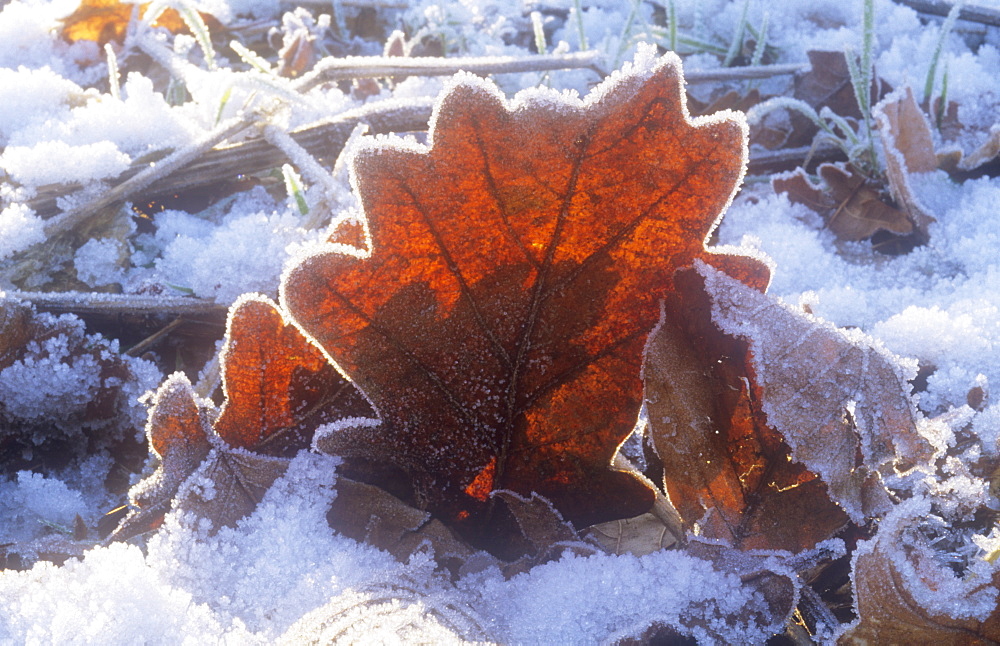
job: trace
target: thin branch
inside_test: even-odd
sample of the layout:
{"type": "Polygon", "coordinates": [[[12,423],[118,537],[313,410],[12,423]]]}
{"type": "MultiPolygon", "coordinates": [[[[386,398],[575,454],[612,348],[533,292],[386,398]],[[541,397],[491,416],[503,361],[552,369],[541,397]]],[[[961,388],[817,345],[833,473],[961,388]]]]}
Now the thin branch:
{"type": "MultiPolygon", "coordinates": [[[[959,19],[991,26],[1000,26],[1000,10],[980,5],[965,3],[959,13],[959,19]]],[[[945,0],[894,0],[898,4],[910,7],[921,13],[945,17],[956,3],[945,0]]]]}
{"type": "Polygon", "coordinates": [[[0,297],[30,302],[40,309],[55,312],[70,312],[78,314],[109,314],[158,315],[165,314],[177,316],[186,315],[225,314],[228,308],[213,301],[190,297],[174,296],[159,296],[79,292],[36,292],[12,290],[0,293],[0,297]]]}
{"type": "Polygon", "coordinates": [[[684,75],[688,84],[724,81],[735,81],[770,78],[775,76],[788,75],[808,71],[811,66],[806,63],[800,64],[791,64],[721,68],[708,70],[685,70],[684,75]]]}
{"type": "Polygon", "coordinates": [[[118,202],[122,202],[151,185],[155,181],[168,175],[180,168],[189,164],[217,144],[240,132],[247,127],[246,119],[234,118],[207,134],[194,144],[173,153],[158,162],[151,163],[143,170],[105,193],[100,197],[79,207],[68,210],[60,216],[51,219],[45,223],[44,233],[47,238],[72,230],[104,209],[118,202]]]}
{"type": "Polygon", "coordinates": [[[295,86],[298,91],[305,91],[323,83],[344,80],[414,75],[419,76],[431,76],[452,75],[460,71],[466,71],[476,74],[495,74],[532,72],[576,68],[589,68],[595,65],[599,56],[595,50],[561,55],[539,55],[527,57],[476,57],[454,58],[420,57],[415,58],[397,57],[365,57],[327,58],[317,64],[315,68],[296,82],[295,86]]]}
{"type": "Polygon", "coordinates": [[[768,175],[792,169],[805,164],[808,159],[810,165],[827,162],[847,160],[841,148],[828,144],[816,147],[808,146],[789,149],[782,149],[771,151],[759,151],[755,148],[751,149],[747,171],[749,175],[768,175]]]}
{"type": "MultiPolygon", "coordinates": [[[[115,189],[118,201],[130,200],[142,190],[144,198],[168,195],[232,180],[240,175],[247,175],[277,167],[290,161],[285,153],[269,144],[259,135],[234,145],[212,148],[174,172],[156,177],[149,184],[141,183],[131,184],[128,191],[119,190],[131,177],[141,175],[149,164],[135,164],[116,180],[124,182],[115,189]]],[[[345,112],[331,119],[314,123],[288,133],[296,142],[317,158],[336,158],[358,123],[367,123],[371,134],[425,130],[431,113],[431,99],[406,105],[396,101],[384,101],[345,112]]],[[[39,196],[26,203],[41,217],[50,217],[58,213],[57,199],[79,187],[57,185],[39,192],[39,196]]]]}

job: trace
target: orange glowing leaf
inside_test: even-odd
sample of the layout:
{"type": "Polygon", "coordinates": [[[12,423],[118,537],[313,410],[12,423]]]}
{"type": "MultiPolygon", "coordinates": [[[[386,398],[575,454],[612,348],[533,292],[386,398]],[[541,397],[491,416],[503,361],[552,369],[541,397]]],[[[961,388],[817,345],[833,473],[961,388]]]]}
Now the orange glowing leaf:
{"type": "Polygon", "coordinates": [[[507,103],[493,84],[468,75],[458,76],[435,108],[430,148],[397,139],[375,141],[357,154],[354,170],[368,228],[365,247],[352,254],[333,246],[306,259],[285,276],[283,302],[299,324],[315,338],[376,406],[382,425],[345,427],[317,440],[323,450],[404,472],[409,497],[472,535],[495,520],[495,503],[486,488],[543,495],[576,526],[639,514],[651,507],[652,493],[638,478],[610,467],[618,447],[633,429],[642,400],[641,368],[647,337],[660,317],[660,301],[673,287],[673,270],[708,254],[703,244],[739,185],[745,165],[746,126],[734,112],[691,120],[685,110],[679,59],[670,54],[655,62],[634,67],[602,83],[582,102],[550,91],[532,90],[507,103]]]}

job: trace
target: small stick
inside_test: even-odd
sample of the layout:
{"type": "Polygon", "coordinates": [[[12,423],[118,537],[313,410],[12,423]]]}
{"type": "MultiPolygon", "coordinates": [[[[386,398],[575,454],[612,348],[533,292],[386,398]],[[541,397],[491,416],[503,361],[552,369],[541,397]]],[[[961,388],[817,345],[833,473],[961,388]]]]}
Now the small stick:
{"type": "Polygon", "coordinates": [[[123,354],[133,357],[138,357],[151,347],[161,339],[169,334],[186,322],[184,318],[178,317],[161,329],[138,343],[123,354]]]}
{"type": "Polygon", "coordinates": [[[735,67],[706,70],[685,70],[684,75],[688,84],[724,81],[736,81],[769,78],[776,76],[789,75],[810,70],[810,64],[791,64],[756,66],[735,67]]]}
{"type": "MultiPolygon", "coordinates": [[[[976,4],[966,3],[959,11],[959,19],[991,26],[1000,26],[1000,10],[976,4]]],[[[955,3],[942,0],[894,0],[899,4],[912,8],[919,12],[943,17],[948,15],[955,3]]]]}
{"type": "Polygon", "coordinates": [[[593,67],[598,59],[598,51],[589,51],[560,55],[539,55],[528,57],[464,57],[456,58],[422,57],[413,58],[397,57],[353,57],[339,58],[329,57],[319,62],[311,72],[305,75],[294,84],[296,90],[305,91],[325,82],[356,79],[414,75],[419,76],[431,76],[450,75],[463,71],[479,74],[517,73],[593,67]]]}
{"type": "Polygon", "coordinates": [[[12,290],[0,293],[0,297],[30,302],[40,309],[57,312],[70,312],[80,314],[119,314],[152,315],[162,314],[183,315],[225,314],[228,308],[213,301],[184,296],[159,296],[81,292],[38,292],[12,290]]]}

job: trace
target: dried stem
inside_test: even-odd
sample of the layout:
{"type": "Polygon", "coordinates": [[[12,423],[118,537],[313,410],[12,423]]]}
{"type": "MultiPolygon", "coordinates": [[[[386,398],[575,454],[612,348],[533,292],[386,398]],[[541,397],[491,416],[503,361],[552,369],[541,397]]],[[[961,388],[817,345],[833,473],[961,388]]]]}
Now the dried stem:
{"type": "MultiPolygon", "coordinates": [[[[204,150],[200,157],[171,173],[158,176],[146,183],[129,184],[130,190],[120,190],[133,176],[137,177],[144,172],[148,164],[136,164],[122,175],[126,180],[114,190],[118,201],[126,201],[142,190],[147,197],[173,194],[234,179],[238,176],[263,171],[290,161],[284,152],[274,147],[258,135],[238,144],[204,150]]],[[[317,158],[336,158],[358,123],[368,124],[370,133],[403,132],[426,129],[431,110],[431,99],[406,105],[393,101],[380,102],[342,113],[334,118],[314,123],[289,133],[293,140],[317,158]]],[[[41,218],[59,213],[56,200],[67,192],[68,187],[59,185],[50,190],[42,190],[38,197],[27,203],[41,218]]],[[[100,208],[110,203],[102,200],[100,208]]]]}
{"type": "Polygon", "coordinates": [[[70,312],[78,314],[130,314],[143,316],[150,315],[187,315],[224,314],[228,308],[211,301],[191,297],[173,296],[159,296],[78,292],[35,292],[12,290],[0,293],[0,297],[29,302],[43,310],[57,312],[70,312]]]}
{"type": "Polygon", "coordinates": [[[598,52],[578,52],[564,55],[540,55],[528,57],[481,57],[447,58],[421,57],[416,58],[394,57],[365,57],[327,58],[317,64],[313,70],[295,83],[294,87],[299,91],[305,91],[323,83],[344,80],[414,75],[421,76],[452,75],[462,70],[476,74],[493,74],[533,72],[575,68],[592,68],[598,59],[598,52]]]}
{"type": "MultiPolygon", "coordinates": [[[[958,15],[959,19],[991,26],[1000,26],[1000,10],[970,3],[965,3],[958,15]]],[[[919,12],[943,17],[948,15],[955,3],[944,0],[894,0],[899,4],[911,7],[919,12]]]]}
{"type": "Polygon", "coordinates": [[[769,78],[776,76],[789,75],[810,70],[810,64],[784,64],[780,65],[752,66],[723,68],[707,70],[685,70],[684,76],[688,84],[725,81],[736,81],[769,78]]]}

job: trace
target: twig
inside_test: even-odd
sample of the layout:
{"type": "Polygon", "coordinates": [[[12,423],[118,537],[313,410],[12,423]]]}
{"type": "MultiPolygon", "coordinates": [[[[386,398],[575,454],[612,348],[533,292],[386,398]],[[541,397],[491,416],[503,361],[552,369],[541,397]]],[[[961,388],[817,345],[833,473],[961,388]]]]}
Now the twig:
{"type": "Polygon", "coordinates": [[[813,164],[847,159],[839,147],[831,145],[822,145],[814,150],[811,146],[760,152],[754,149],[751,150],[748,165],[748,175],[767,175],[795,168],[804,164],[807,158],[813,164]]]}
{"type": "Polygon", "coordinates": [[[131,347],[124,355],[138,357],[160,340],[185,323],[185,319],[181,317],[176,318],[167,325],[148,337],[131,347]]]}
{"type": "Polygon", "coordinates": [[[466,71],[476,74],[495,74],[545,71],[561,69],[594,67],[599,55],[595,50],[561,55],[539,55],[528,57],[484,57],[448,58],[420,57],[416,58],[394,57],[367,57],[327,58],[317,64],[313,71],[303,76],[295,85],[297,90],[304,91],[323,83],[343,80],[413,75],[422,76],[452,75],[460,71],[466,71]]]}
{"type": "Polygon", "coordinates": [[[747,80],[769,78],[776,76],[789,75],[810,70],[810,64],[791,64],[721,68],[708,70],[685,70],[685,79],[689,84],[709,82],[747,80]]]}
{"type": "Polygon", "coordinates": [[[191,297],[171,296],[157,296],[78,292],[36,292],[13,290],[0,293],[0,297],[30,302],[40,309],[55,312],[70,312],[78,314],[119,314],[152,315],[165,314],[177,316],[184,315],[225,314],[228,308],[211,301],[191,297]]]}
{"type": "MultiPolygon", "coordinates": [[[[262,137],[257,136],[238,144],[210,149],[183,167],[131,192],[118,191],[118,199],[124,201],[132,198],[140,191],[144,191],[144,197],[171,195],[187,190],[231,180],[241,175],[250,174],[279,166],[290,161],[284,152],[267,143],[262,137]]],[[[358,123],[367,123],[371,134],[425,130],[431,111],[432,100],[428,100],[407,105],[394,101],[375,103],[293,131],[289,135],[301,146],[317,158],[336,158],[358,123]]],[[[58,212],[57,199],[75,187],[57,186],[52,190],[44,190],[27,204],[41,217],[50,217],[58,212]]],[[[138,164],[122,174],[118,181],[142,174],[147,164],[138,164]]]]}
{"type": "Polygon", "coordinates": [[[156,163],[150,163],[148,167],[105,193],[100,197],[79,207],[70,210],[46,222],[43,232],[47,238],[72,230],[104,209],[113,204],[124,201],[146,188],[155,181],[190,163],[220,142],[236,134],[247,127],[246,120],[235,117],[209,133],[194,144],[173,153],[156,163]]]}
{"type": "MultiPolygon", "coordinates": [[[[991,26],[1000,26],[1000,10],[974,4],[967,3],[960,9],[959,19],[991,26]]],[[[943,17],[948,15],[955,3],[944,0],[895,0],[895,2],[912,8],[919,12],[943,17]]]]}

